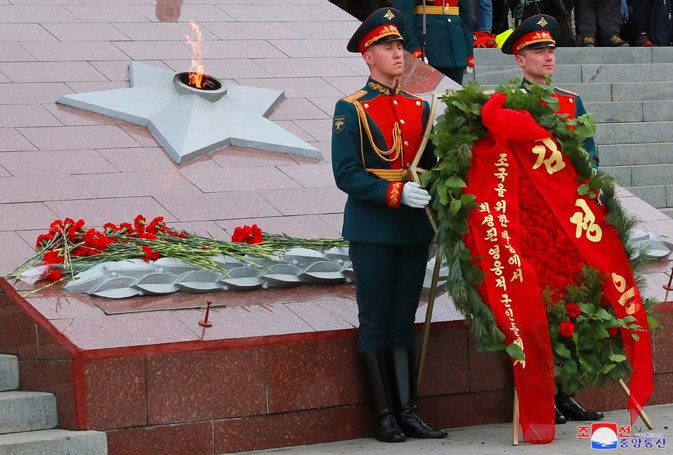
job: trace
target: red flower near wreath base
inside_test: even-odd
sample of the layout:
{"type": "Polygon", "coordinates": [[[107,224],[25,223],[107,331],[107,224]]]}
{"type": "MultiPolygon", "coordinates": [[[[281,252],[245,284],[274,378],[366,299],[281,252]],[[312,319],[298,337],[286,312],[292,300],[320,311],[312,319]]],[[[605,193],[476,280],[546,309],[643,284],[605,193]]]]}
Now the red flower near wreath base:
{"type": "Polygon", "coordinates": [[[52,269],[45,277],[46,280],[50,282],[54,282],[59,281],[62,277],[62,276],[61,272],[57,269],[52,269]]]}
{"type": "Polygon", "coordinates": [[[559,324],[559,334],[564,337],[569,338],[574,334],[575,328],[574,324],[570,321],[565,321],[560,323],[559,324]]]}
{"type": "Polygon", "coordinates": [[[576,303],[570,302],[569,301],[566,305],[566,311],[569,317],[574,319],[574,318],[578,317],[581,313],[581,311],[579,307],[576,303]]]}
{"type": "Polygon", "coordinates": [[[261,243],[263,239],[262,235],[262,231],[255,223],[251,226],[245,225],[242,227],[236,227],[232,236],[232,242],[245,243],[252,244],[261,243]]]}
{"type": "Polygon", "coordinates": [[[609,334],[611,338],[615,338],[618,334],[618,329],[615,327],[611,327],[613,328],[608,328],[607,331],[609,334]]]}
{"type": "Polygon", "coordinates": [[[43,258],[43,262],[46,264],[55,264],[62,263],[64,262],[64,258],[59,251],[55,250],[49,250],[44,254],[43,258]]]}

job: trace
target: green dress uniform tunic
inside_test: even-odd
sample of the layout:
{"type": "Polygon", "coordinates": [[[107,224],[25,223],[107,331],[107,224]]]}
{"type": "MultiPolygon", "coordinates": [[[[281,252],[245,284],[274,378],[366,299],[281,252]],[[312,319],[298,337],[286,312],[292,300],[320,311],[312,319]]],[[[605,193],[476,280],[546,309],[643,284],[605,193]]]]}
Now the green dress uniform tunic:
{"type": "MultiPolygon", "coordinates": [[[[468,65],[468,61],[473,61],[473,35],[471,15],[471,5],[469,0],[426,0],[425,12],[426,22],[426,38],[425,55],[430,65],[442,71],[449,68],[462,69],[468,65]]],[[[421,51],[423,27],[423,0],[394,0],[393,4],[413,26],[407,27],[403,34],[406,49],[418,57],[422,56],[421,51]]]]}
{"type": "MultiPolygon", "coordinates": [[[[361,352],[381,349],[413,346],[413,323],[424,280],[429,244],[435,235],[424,211],[400,204],[405,172],[416,156],[429,115],[429,106],[427,102],[397,88],[386,87],[370,78],[363,89],[337,102],[333,122],[332,145],[332,167],[337,186],[348,195],[344,213],[343,235],[350,243],[350,255],[356,276],[368,276],[367,280],[357,281],[357,296],[360,323],[359,334],[359,348],[361,352]]],[[[419,166],[429,170],[437,162],[430,143],[423,152],[419,166]]]]}

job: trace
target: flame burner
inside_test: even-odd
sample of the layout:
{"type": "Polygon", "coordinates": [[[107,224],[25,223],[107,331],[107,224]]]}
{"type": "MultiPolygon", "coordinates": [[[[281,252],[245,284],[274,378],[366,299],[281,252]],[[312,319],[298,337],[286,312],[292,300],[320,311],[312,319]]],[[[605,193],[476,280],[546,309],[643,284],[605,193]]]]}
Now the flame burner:
{"type": "Polygon", "coordinates": [[[195,94],[209,101],[214,102],[220,100],[223,96],[227,94],[227,89],[218,79],[206,74],[202,74],[202,88],[200,88],[190,85],[190,72],[182,72],[176,74],[173,78],[173,84],[177,92],[181,94],[195,94]]]}

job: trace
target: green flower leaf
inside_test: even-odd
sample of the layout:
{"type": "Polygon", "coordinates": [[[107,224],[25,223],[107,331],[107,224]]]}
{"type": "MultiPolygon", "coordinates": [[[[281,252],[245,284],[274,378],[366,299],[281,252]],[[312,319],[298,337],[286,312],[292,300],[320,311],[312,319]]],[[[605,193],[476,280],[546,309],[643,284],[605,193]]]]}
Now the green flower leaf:
{"type": "Polygon", "coordinates": [[[593,335],[593,338],[598,340],[599,339],[608,338],[610,337],[609,333],[605,328],[601,327],[600,327],[595,330],[595,331],[593,335]]]}
{"type": "Polygon", "coordinates": [[[456,199],[452,201],[451,200],[450,208],[450,212],[453,216],[457,215],[460,210],[462,206],[462,203],[460,199],[456,199]]]}
{"type": "Polygon", "coordinates": [[[601,308],[596,311],[595,316],[600,319],[604,321],[611,321],[615,319],[615,317],[608,312],[608,311],[603,308],[601,308]]]}
{"type": "Polygon", "coordinates": [[[602,370],[602,373],[607,374],[611,372],[617,365],[615,364],[608,364],[604,366],[602,370]]]}
{"type": "Polygon", "coordinates": [[[554,346],[554,351],[559,357],[564,358],[566,359],[571,358],[571,351],[563,344],[559,343],[554,346]]]}
{"type": "Polygon", "coordinates": [[[445,182],[447,187],[453,189],[458,189],[463,188],[467,186],[465,182],[462,178],[459,177],[454,175],[454,176],[449,177],[445,182]]]}
{"type": "Polygon", "coordinates": [[[577,363],[571,358],[568,359],[566,359],[563,363],[562,369],[566,372],[572,374],[576,374],[578,370],[577,363]]]}
{"type": "Polygon", "coordinates": [[[512,343],[508,345],[507,345],[505,349],[508,354],[512,359],[520,361],[524,361],[525,359],[525,354],[524,352],[518,344],[512,343]]]}
{"type": "Polygon", "coordinates": [[[466,206],[474,206],[475,204],[476,196],[472,194],[462,194],[460,198],[461,203],[466,206]]]}
{"type": "Polygon", "coordinates": [[[620,363],[626,361],[627,357],[625,355],[619,354],[613,354],[609,356],[609,359],[614,362],[620,363]]]}
{"type": "Polygon", "coordinates": [[[579,186],[577,190],[578,195],[583,196],[585,196],[589,194],[589,185],[585,184],[583,184],[579,186]]]}

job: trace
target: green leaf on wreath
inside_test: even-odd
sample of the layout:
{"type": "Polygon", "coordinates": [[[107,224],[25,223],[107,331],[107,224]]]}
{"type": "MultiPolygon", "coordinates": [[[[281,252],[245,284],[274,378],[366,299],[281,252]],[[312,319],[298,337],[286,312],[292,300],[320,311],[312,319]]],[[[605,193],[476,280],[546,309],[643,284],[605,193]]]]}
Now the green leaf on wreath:
{"type": "Polygon", "coordinates": [[[608,364],[604,366],[602,370],[602,373],[606,374],[613,370],[616,366],[616,364],[608,364]]]}
{"type": "Polygon", "coordinates": [[[573,374],[578,372],[577,364],[574,360],[570,358],[571,359],[566,359],[563,364],[563,369],[568,373],[569,373],[573,374]]]}
{"type": "Polygon", "coordinates": [[[474,206],[476,198],[476,196],[472,194],[462,194],[460,198],[461,203],[466,206],[474,206]]]}
{"type": "Polygon", "coordinates": [[[554,347],[554,351],[558,356],[562,358],[566,358],[566,359],[571,357],[571,352],[565,345],[561,344],[556,344],[554,347]]]}
{"type": "Polygon", "coordinates": [[[592,375],[594,374],[594,369],[583,357],[579,357],[578,361],[580,365],[581,369],[585,374],[592,375]]]}
{"type": "Polygon", "coordinates": [[[525,354],[524,352],[518,344],[512,343],[508,345],[507,345],[505,349],[508,354],[512,359],[520,361],[524,361],[525,359],[525,354]]]}
{"type": "Polygon", "coordinates": [[[633,333],[631,333],[631,336],[635,342],[639,341],[639,336],[637,334],[633,333]]]}
{"type": "Polygon", "coordinates": [[[469,113],[469,110],[467,106],[464,102],[459,100],[456,100],[451,103],[451,104],[455,106],[461,111],[465,113],[469,113]]]}
{"type": "Polygon", "coordinates": [[[622,354],[611,354],[609,357],[610,360],[614,362],[620,363],[625,361],[626,360],[626,356],[622,354]]]}
{"type": "Polygon", "coordinates": [[[423,187],[427,187],[429,183],[437,179],[438,178],[434,175],[435,171],[430,170],[426,170],[428,171],[420,173],[420,178],[421,184],[423,187]]]}
{"type": "Polygon", "coordinates": [[[445,182],[448,188],[457,189],[466,187],[466,184],[464,180],[459,177],[454,175],[454,176],[449,177],[445,182]]]}
{"type": "Polygon", "coordinates": [[[600,308],[600,309],[596,311],[595,316],[600,319],[606,321],[610,321],[614,319],[614,315],[613,317],[608,311],[603,308],[600,308]]]}
{"type": "Polygon", "coordinates": [[[599,339],[609,338],[610,336],[609,332],[608,332],[605,328],[601,327],[594,332],[593,338],[598,340],[599,339]]]}
{"type": "Polygon", "coordinates": [[[449,199],[448,188],[446,187],[446,183],[442,180],[438,180],[434,190],[436,195],[439,199],[439,201],[442,206],[447,206],[449,199]]]}
{"type": "Polygon", "coordinates": [[[455,216],[459,212],[462,207],[462,203],[460,199],[456,199],[451,202],[450,207],[450,213],[455,216]]]}
{"type": "Polygon", "coordinates": [[[588,194],[590,189],[588,184],[583,184],[579,186],[577,190],[578,195],[582,196],[586,196],[588,194]]]}

